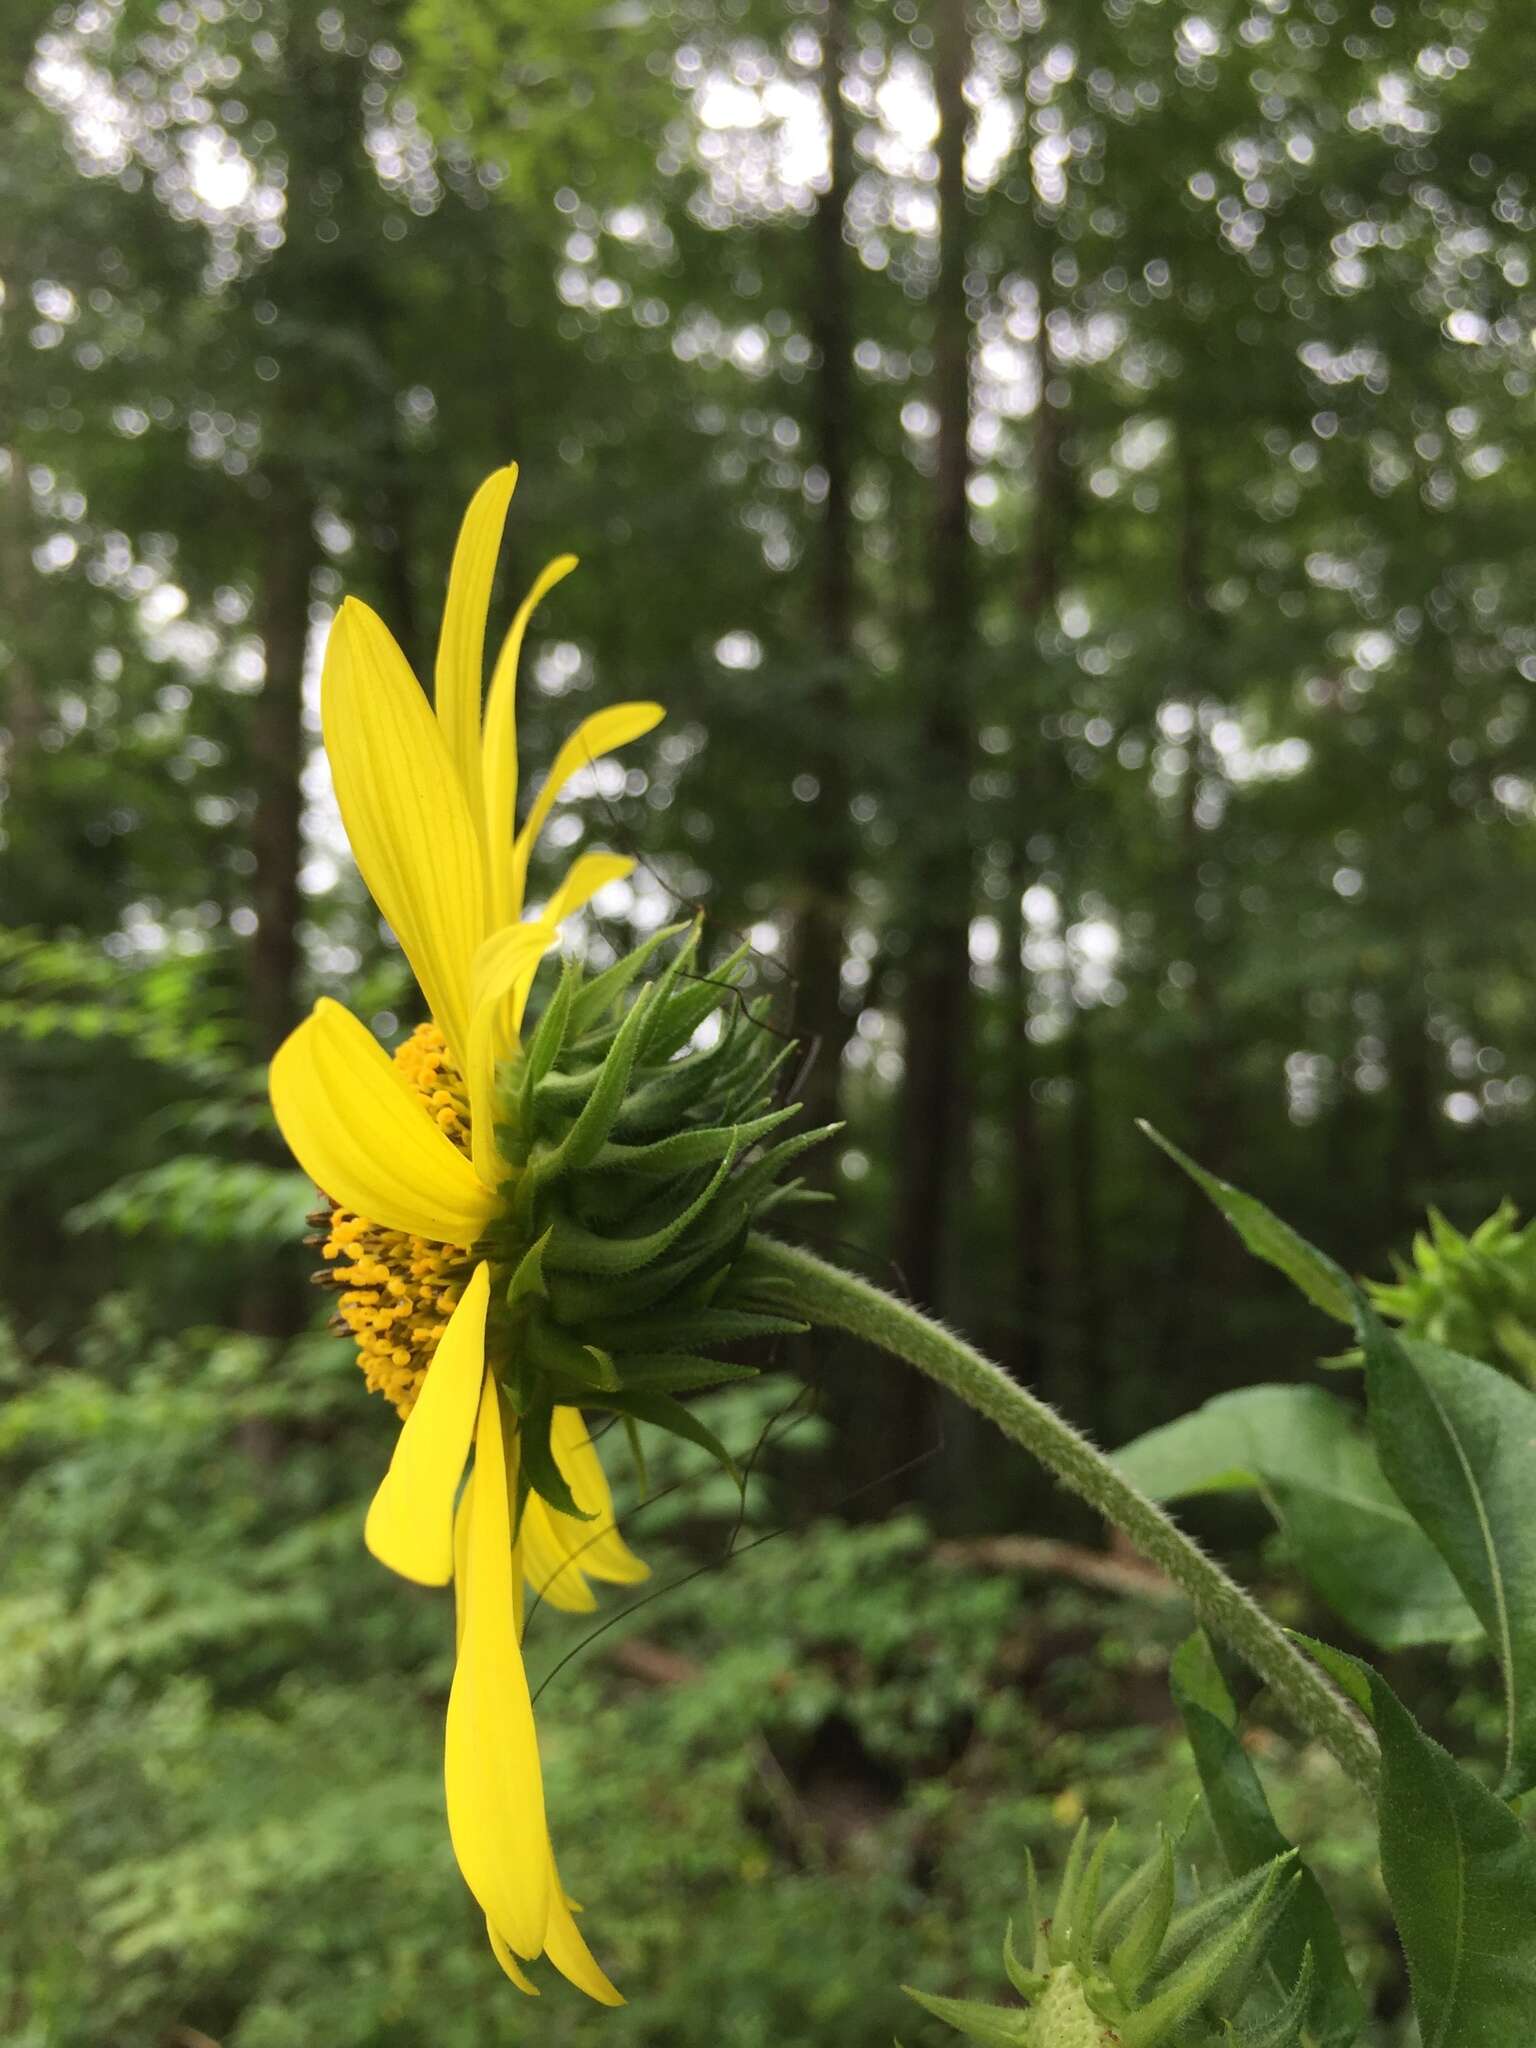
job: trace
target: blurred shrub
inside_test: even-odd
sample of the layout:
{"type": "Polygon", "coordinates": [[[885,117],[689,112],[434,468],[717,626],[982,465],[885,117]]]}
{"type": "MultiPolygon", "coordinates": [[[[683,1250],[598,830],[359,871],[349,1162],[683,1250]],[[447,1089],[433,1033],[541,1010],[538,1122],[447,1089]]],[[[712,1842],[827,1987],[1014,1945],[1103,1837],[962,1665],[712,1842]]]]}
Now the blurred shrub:
{"type": "MultiPolygon", "coordinates": [[[[774,1530],[781,1474],[816,1431],[772,1379],[714,1398],[714,1421],[744,1451],[775,1429],[756,1461],[752,1512],[685,1447],[664,1445],[633,1534],[657,1567],[637,1606],[588,1643],[596,1618],[533,1612],[528,1641],[563,1873],[587,1908],[592,1938],[635,2002],[610,2016],[560,1992],[529,2008],[492,1971],[447,1845],[439,1782],[449,1603],[387,1579],[361,1549],[361,1511],[389,1448],[392,1418],[360,1395],[344,1349],[323,1338],[282,1347],[217,1332],[157,1341],[120,1297],[98,1308],[72,1366],[33,1379],[8,1352],[0,1451],[7,1572],[0,1604],[0,2035],[15,2048],[134,2048],[207,2036],[229,2048],[475,2048],[500,2039],[739,2048],[925,2040],[894,1988],[903,1978],[995,1993],[994,1925],[1015,1904],[1024,1846],[1058,1861],[1085,1795],[1128,1816],[1132,1836],[1190,1809],[1190,1783],[1167,1730],[1162,1664],[1180,1618],[1071,1592],[1023,1602],[1018,1579],[938,1562],[918,1521],[774,1530]]],[[[1282,1807],[1302,1837],[1336,1817],[1332,1775],[1290,1763],[1282,1807]]],[[[1358,1861],[1342,1873],[1357,1924],[1373,1910],[1358,1861]]]]}

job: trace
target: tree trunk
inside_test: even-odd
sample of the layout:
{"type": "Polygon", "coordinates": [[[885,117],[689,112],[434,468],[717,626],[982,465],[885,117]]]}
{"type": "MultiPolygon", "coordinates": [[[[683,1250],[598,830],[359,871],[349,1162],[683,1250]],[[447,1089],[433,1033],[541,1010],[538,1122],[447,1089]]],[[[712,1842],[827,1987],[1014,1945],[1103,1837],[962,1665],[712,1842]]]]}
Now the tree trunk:
{"type": "MultiPolygon", "coordinates": [[[[841,977],[855,847],[850,809],[851,677],[854,617],[854,548],[851,472],[853,438],[848,253],[844,235],[845,210],[854,172],[851,130],[841,90],[845,42],[843,0],[828,0],[822,32],[821,89],[830,135],[830,175],[809,229],[811,260],[809,323],[819,362],[815,407],[816,455],[827,482],[814,576],[815,654],[806,725],[805,767],[818,785],[805,832],[799,906],[791,939],[791,964],[796,986],[795,1026],[811,1062],[799,1089],[812,1128],[839,1117],[841,1061],[851,1027],[841,1001],[841,977]]],[[[829,1144],[812,1154],[808,1172],[825,1186],[836,1172],[837,1148],[829,1144]]]]}
{"type": "MultiPolygon", "coordinates": [[[[299,1007],[298,878],[302,849],[303,688],[314,543],[310,502],[293,470],[274,465],[256,617],[264,646],[265,678],[253,710],[249,754],[256,797],[250,839],[255,862],[251,896],[258,921],[248,960],[251,1026],[258,1057],[269,1058],[296,1021],[299,1007]]],[[[307,1305],[285,1269],[263,1274],[248,1287],[241,1304],[240,1327],[256,1335],[284,1339],[303,1326],[307,1305]]],[[[244,1424],[238,1440],[257,1464],[267,1464],[276,1456],[277,1436],[268,1423],[244,1424]]],[[[258,1138],[255,1151],[263,1163],[274,1163],[272,1143],[258,1138]]]]}
{"type": "Polygon", "coordinates": [[[1030,237],[1040,311],[1033,352],[1039,394],[1032,438],[1033,501],[1029,542],[1022,559],[1018,641],[1022,680],[1013,744],[1017,765],[1009,845],[1008,916],[1005,926],[1005,998],[1008,1008],[1010,1166],[1012,1239],[1009,1264],[1015,1341],[1010,1365],[1025,1382],[1038,1386],[1054,1383],[1051,1302],[1053,1213],[1046,1126],[1034,1093],[1038,1057],[1028,1034],[1029,986],[1021,958],[1025,929],[1021,898],[1028,884],[1027,837],[1037,830],[1059,831],[1071,792],[1062,786],[1066,769],[1056,751],[1046,752],[1041,723],[1048,706],[1039,631],[1060,597],[1073,507],[1070,472],[1065,457],[1065,415],[1046,395],[1057,373],[1047,324],[1052,306],[1053,237],[1044,230],[1030,237]]]}
{"type": "Polygon", "coordinates": [[[252,1030],[258,1054],[269,1058],[296,1021],[298,1006],[298,875],[301,856],[303,737],[303,689],[314,546],[311,505],[295,473],[283,468],[273,477],[256,619],[265,651],[265,682],[254,706],[250,735],[250,754],[255,800],[250,839],[255,862],[251,897],[258,922],[248,959],[252,1030]]]}
{"type": "Polygon", "coordinates": [[[963,0],[940,0],[934,11],[934,88],[942,127],[937,141],[940,256],[934,311],[933,399],[939,418],[926,629],[917,657],[917,704],[905,821],[911,872],[903,1027],[905,1075],[899,1139],[896,1253],[905,1285],[915,1300],[929,1307],[941,1306],[947,1227],[961,1181],[969,1011],[969,929],[972,883],[969,813],[972,725],[970,677],[972,598],[967,496],[970,332],[965,283],[969,238],[963,164],[967,119],[963,90],[971,59],[970,31],[963,0]]]}

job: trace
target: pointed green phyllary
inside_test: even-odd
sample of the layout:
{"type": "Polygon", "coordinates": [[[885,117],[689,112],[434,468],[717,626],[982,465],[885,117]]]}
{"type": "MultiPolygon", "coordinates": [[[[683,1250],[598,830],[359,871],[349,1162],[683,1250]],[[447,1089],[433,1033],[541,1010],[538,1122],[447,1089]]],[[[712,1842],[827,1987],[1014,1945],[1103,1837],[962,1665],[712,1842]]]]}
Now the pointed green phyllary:
{"type": "Polygon", "coordinates": [[[715,1351],[747,1339],[806,1327],[748,1243],[753,1226],[786,1202],[805,1197],[783,1170],[826,1132],[777,1135],[796,1109],[776,1100],[774,1078],[786,1060],[786,1041],[740,994],[744,950],[711,975],[700,970],[697,929],[658,935],[595,978],[568,962],[522,1052],[498,1076],[497,1130],[512,1170],[492,1258],[511,1275],[492,1308],[507,1340],[504,1391],[519,1416],[524,1449],[520,1488],[538,1492],[565,1514],[577,1512],[549,1445],[549,1415],[562,1402],[671,1430],[731,1463],[715,1435],[673,1397],[741,1377],[753,1369],[715,1351]]]}
{"type": "Polygon", "coordinates": [[[969,2040],[1005,2048],[1307,2048],[1304,2030],[1312,1973],[1310,1952],[1303,1957],[1299,1978],[1276,2005],[1272,1993],[1248,2015],[1249,1996],[1264,1973],[1270,1942],[1294,1880],[1288,1855],[1200,1899],[1176,1915],[1173,1847],[1165,1835],[1145,1862],[1100,1906],[1099,1901],[1113,1830],[1091,1849],[1086,1822],[1071,1846],[1052,1914],[1042,1917],[1032,1864],[1027,1882],[1028,1939],[1020,1945],[1019,1930],[1011,1923],[1004,1947],[1004,1967],[1021,2004],[1006,2007],[937,1996],[907,1987],[910,1997],[969,2040]]]}

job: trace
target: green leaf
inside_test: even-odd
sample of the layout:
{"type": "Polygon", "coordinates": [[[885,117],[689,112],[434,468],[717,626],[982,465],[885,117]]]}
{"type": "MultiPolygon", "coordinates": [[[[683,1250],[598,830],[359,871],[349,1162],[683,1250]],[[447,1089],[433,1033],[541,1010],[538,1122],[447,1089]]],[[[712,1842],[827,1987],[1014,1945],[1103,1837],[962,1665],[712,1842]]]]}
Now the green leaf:
{"type": "Polygon", "coordinates": [[[1380,1813],[1382,1869],[1408,1963],[1423,2048],[1530,2048],[1536,2016],[1536,1844],[1508,1808],[1419,1728],[1381,1676],[1367,1673],[1382,1750],[1380,1813]]]}
{"type": "Polygon", "coordinates": [[[670,994],[664,1006],[658,1004],[646,1039],[644,1057],[648,1064],[660,1064],[688,1043],[703,1022],[727,1001],[734,1000],[737,980],[751,950],[750,941],[744,943],[715,972],[700,976],[690,987],[670,994]]]}
{"type": "MultiPolygon", "coordinates": [[[[1256,1891],[1238,1908],[1240,1881],[1205,1903],[1211,1910],[1209,1934],[1158,1987],[1153,1996],[1122,2022],[1118,2030],[1125,2048],[1154,2048],[1214,1992],[1224,1976],[1249,1954],[1267,1944],[1294,1895],[1293,1850],[1266,1868],[1256,1891]]],[[[1170,1942],[1181,1924],[1176,1921],[1170,1942]]]]}
{"type": "MultiPolygon", "coordinates": [[[[1237,1713],[1205,1635],[1198,1631],[1175,1654],[1170,1675],[1173,1695],[1185,1725],[1216,1834],[1233,1878],[1264,1867],[1291,1850],[1274,1819],[1257,1773],[1239,1738],[1237,1713]]],[[[1320,2048],[1346,2048],[1356,2037],[1365,2016],[1362,2001],[1350,1973],[1332,1910],[1314,1875],[1302,1865],[1272,1939],[1269,1958],[1287,1987],[1304,1972],[1309,1952],[1314,1968],[1307,2021],[1320,2048]]]]}
{"type": "Polygon", "coordinates": [[[1261,1384],[1222,1396],[1116,1452],[1116,1465],[1144,1491],[1161,1500],[1246,1488],[1260,1491],[1285,1532],[1301,1572],[1357,1633],[1386,1650],[1427,1642],[1476,1640],[1482,1629],[1443,1561],[1388,1483],[1370,1440],[1357,1425],[1355,1409],[1320,1388],[1261,1384]]]}
{"type": "Polygon", "coordinates": [[[583,1274],[624,1275],[636,1272],[659,1258],[706,1209],[727,1180],[734,1159],[729,1153],[699,1195],[666,1224],[653,1231],[635,1236],[613,1235],[592,1230],[566,1217],[553,1224],[545,1259],[550,1268],[583,1274]]]}
{"type": "Polygon", "coordinates": [[[1310,1949],[1304,1952],[1301,1969],[1283,2004],[1268,2020],[1232,2033],[1231,2048],[1310,2048],[1314,2037],[1303,2032],[1312,2001],[1315,1970],[1310,1949]]]}
{"type": "Polygon", "coordinates": [[[721,1440],[696,1414],[670,1395],[662,1392],[620,1390],[606,1391],[593,1395],[585,1405],[613,1412],[631,1419],[650,1423],[695,1444],[709,1453],[739,1487],[743,1483],[741,1471],[735,1459],[721,1440]]]}
{"type": "Polygon", "coordinates": [[[682,1352],[624,1353],[614,1361],[619,1383],[629,1389],[671,1392],[698,1391],[711,1386],[757,1377],[760,1369],[755,1366],[718,1360],[682,1352]]]}
{"type": "Polygon", "coordinates": [[[731,1344],[773,1335],[801,1333],[810,1326],[800,1317],[690,1303],[684,1307],[666,1305],[644,1313],[588,1326],[589,1339],[614,1351],[635,1350],[690,1349],[699,1345],[731,1344]]]}
{"type": "Polygon", "coordinates": [[[570,1023],[573,1036],[584,1035],[620,997],[661,946],[693,924],[696,934],[699,922],[696,918],[661,928],[609,968],[592,978],[573,998],[570,1023]]]}
{"type": "Polygon", "coordinates": [[[595,1171],[621,1170],[642,1174],[668,1175],[717,1161],[734,1143],[738,1154],[798,1113],[798,1104],[740,1125],[725,1125],[682,1132],[647,1145],[605,1144],[588,1165],[595,1171]]]}
{"type": "Polygon", "coordinates": [[[530,1487],[562,1512],[582,1521],[594,1519],[592,1513],[578,1507],[551,1449],[550,1435],[554,1403],[549,1399],[538,1400],[520,1419],[517,1432],[519,1449],[518,1472],[520,1505],[530,1487]]]}
{"type": "Polygon", "coordinates": [[[972,2040],[987,2044],[989,2048],[1021,2048],[1029,2039],[1030,2015],[1022,2009],[1011,2010],[973,2001],[941,1997],[904,1985],[903,1991],[926,2010],[972,2040]]]}
{"type": "Polygon", "coordinates": [[[1171,1920],[1176,1894],[1176,1877],[1171,1839],[1160,1829],[1158,1849],[1110,1903],[1100,1921],[1099,1938],[1106,1939],[1123,1920],[1125,1931],[1109,1953],[1107,1968],[1116,1990],[1128,2004],[1133,2003],[1155,1964],[1171,1920]]]}
{"type": "Polygon", "coordinates": [[[1362,1301],[1359,1328],[1365,1354],[1370,1423],[1386,1476],[1444,1558],[1489,1635],[1504,1674],[1507,1714],[1503,1791],[1510,1797],[1536,1784],[1536,1435],[1536,1396],[1495,1369],[1424,1340],[1397,1337],[1362,1301]]]}
{"type": "Polygon", "coordinates": [[[1250,1252],[1282,1272],[1313,1305],[1342,1323],[1354,1322],[1354,1293],[1346,1274],[1333,1260],[1307,1242],[1262,1203],[1206,1171],[1144,1120],[1137,1126],[1194,1180],[1232,1225],[1250,1252]]]}
{"type": "Polygon", "coordinates": [[[535,1029],[525,1057],[521,1081],[524,1102],[531,1100],[533,1091],[553,1067],[565,1042],[569,1026],[573,999],[583,972],[575,960],[567,959],[563,964],[560,980],[535,1029]]]}
{"type": "Polygon", "coordinates": [[[541,1179],[550,1179],[590,1164],[604,1146],[624,1099],[638,1045],[653,1005],[653,989],[643,989],[629,1010],[580,1113],[559,1147],[536,1165],[541,1179]]]}

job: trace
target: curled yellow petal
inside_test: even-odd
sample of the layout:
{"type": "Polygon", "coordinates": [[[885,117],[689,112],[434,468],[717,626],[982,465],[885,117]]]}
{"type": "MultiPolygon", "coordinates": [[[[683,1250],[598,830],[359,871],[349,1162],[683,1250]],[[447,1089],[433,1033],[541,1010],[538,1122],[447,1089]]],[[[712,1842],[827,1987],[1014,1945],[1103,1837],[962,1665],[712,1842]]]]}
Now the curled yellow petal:
{"type": "Polygon", "coordinates": [[[610,1488],[597,1451],[579,1408],[561,1404],[555,1408],[551,1428],[551,1450],[579,1508],[594,1517],[588,1522],[564,1514],[537,1495],[529,1495],[520,1532],[525,1575],[534,1596],[564,1611],[589,1611],[596,1605],[587,1578],[619,1584],[634,1584],[649,1578],[649,1567],[630,1550],[617,1529],[610,1488]]]}
{"type": "Polygon", "coordinates": [[[463,519],[454,554],[437,653],[435,675],[437,719],[478,831],[484,828],[480,746],[485,629],[508,507],[519,475],[516,463],[494,471],[477,489],[463,519]]]}
{"type": "MultiPolygon", "coordinates": [[[[532,1597],[564,1612],[592,1612],[597,1600],[574,1557],[576,1546],[567,1544],[550,1526],[555,1512],[540,1496],[531,1494],[524,1507],[520,1536],[523,1571],[532,1597]]],[[[574,1527],[585,1530],[586,1524],[576,1523],[574,1527]]]]}
{"type": "Polygon", "coordinates": [[[471,1247],[497,1210],[496,1197],[480,1182],[470,1164],[442,1132],[369,1030],[339,1004],[324,998],[280,1047],[270,1066],[269,1089],[276,1120],[289,1147],[306,1173],[332,1200],[375,1223],[440,1243],[471,1247]]]}
{"type": "Polygon", "coordinates": [[[473,1001],[467,1053],[463,1071],[470,1098],[472,1151],[475,1170],[483,1180],[496,1185],[506,1176],[495,1137],[495,1071],[498,1062],[509,1055],[516,1044],[523,1006],[540,961],[556,936],[552,926],[543,921],[511,925],[494,934],[477,949],[471,975],[473,1001]]]}
{"type": "Polygon", "coordinates": [[[575,1986],[603,2005],[618,2006],[626,2002],[593,1957],[575,1922],[560,1883],[551,1848],[551,1880],[549,1925],[546,1937],[546,1952],[550,1961],[575,1986]]]}
{"type": "Polygon", "coordinates": [[[589,853],[581,856],[575,861],[541,914],[543,922],[556,926],[582,908],[603,888],[613,881],[626,879],[634,870],[637,864],[634,858],[606,853],[589,853]]]}
{"type": "Polygon", "coordinates": [[[489,1266],[479,1263],[438,1344],[416,1400],[401,1429],[390,1465],[370,1507],[365,1526],[366,1546],[380,1562],[406,1578],[427,1585],[447,1584],[454,1569],[454,1501],[469,1457],[485,1366],[485,1326],[489,1295],[489,1266]]]}
{"type": "Polygon", "coordinates": [[[465,1882],[502,1941],[519,1957],[542,1953],[551,1912],[550,1864],[540,1764],[530,1696],[516,1629],[509,1491],[511,1479],[496,1380],[486,1374],[475,1433],[476,1472],[468,1524],[464,1578],[464,1626],[448,1706],[445,1749],[445,1783],[451,1840],[465,1882]]]}
{"type": "Polygon", "coordinates": [[[612,706],[587,718],[563,744],[513,847],[511,889],[512,915],[520,914],[532,849],[553,806],[572,777],[582,768],[651,730],[665,714],[662,706],[648,702],[631,702],[612,706]]]}
{"type": "Polygon", "coordinates": [[[339,805],[359,871],[395,935],[461,1070],[468,1029],[470,962],[485,932],[483,856],[468,800],[441,730],[400,649],[381,620],[365,605],[348,598],[330,632],[322,679],[322,727],[339,805]]]}
{"type": "Polygon", "coordinates": [[[529,1996],[536,1997],[540,1995],[538,1988],[523,1971],[488,1917],[486,1927],[493,1954],[503,1971],[519,1990],[529,1996]]]}
{"type": "Polygon", "coordinates": [[[490,918],[493,927],[509,923],[519,914],[520,906],[512,901],[512,856],[518,776],[516,736],[516,683],[521,650],[529,619],[545,595],[578,566],[575,555],[562,555],[552,560],[538,576],[514,617],[497,658],[486,707],[481,755],[489,858],[490,918]]]}

